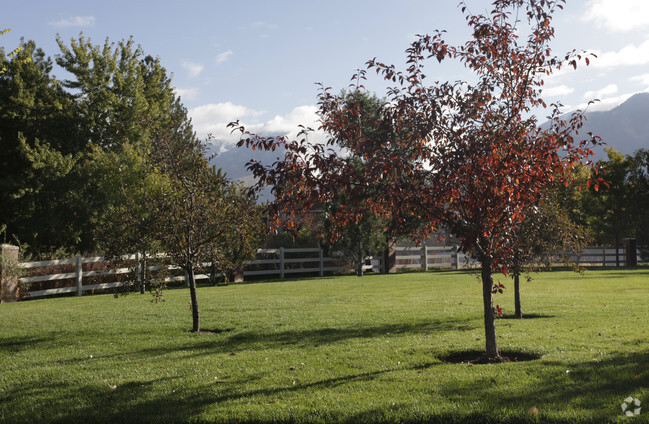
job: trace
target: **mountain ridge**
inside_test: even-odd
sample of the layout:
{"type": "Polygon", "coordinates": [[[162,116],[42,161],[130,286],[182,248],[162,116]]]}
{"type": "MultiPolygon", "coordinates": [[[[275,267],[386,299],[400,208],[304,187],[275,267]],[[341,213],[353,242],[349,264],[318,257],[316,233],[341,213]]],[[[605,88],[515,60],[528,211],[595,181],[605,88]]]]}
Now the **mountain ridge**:
{"type": "MultiPolygon", "coordinates": [[[[579,133],[584,134],[590,132],[601,137],[602,143],[594,148],[594,160],[607,159],[604,147],[611,147],[620,152],[632,156],[639,148],[649,148],[649,93],[645,92],[635,94],[619,105],[608,111],[585,112],[586,119],[579,133]]],[[[263,151],[232,147],[228,150],[224,150],[224,143],[208,144],[208,155],[214,155],[210,161],[212,165],[222,169],[228,177],[250,184],[254,181],[252,175],[246,168],[246,165],[252,158],[264,164],[269,165],[284,157],[283,150],[269,151],[263,151]]],[[[541,128],[547,128],[547,121],[541,128]]]]}
{"type": "Polygon", "coordinates": [[[584,134],[590,132],[602,138],[603,144],[595,147],[595,159],[607,159],[604,147],[611,147],[624,154],[633,155],[638,149],[649,148],[649,93],[644,92],[635,94],[619,105],[608,111],[585,112],[586,119],[580,132],[584,134]]]}

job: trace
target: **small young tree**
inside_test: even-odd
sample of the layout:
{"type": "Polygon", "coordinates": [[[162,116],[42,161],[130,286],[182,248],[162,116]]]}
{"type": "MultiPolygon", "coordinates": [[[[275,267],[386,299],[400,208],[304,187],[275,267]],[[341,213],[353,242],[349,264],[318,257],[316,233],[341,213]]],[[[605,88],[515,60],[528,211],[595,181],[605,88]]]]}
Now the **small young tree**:
{"type": "Polygon", "coordinates": [[[152,230],[173,263],[182,269],[186,274],[190,291],[193,324],[192,332],[200,332],[200,318],[194,270],[201,267],[203,263],[216,260],[223,269],[238,265],[245,259],[250,258],[256,250],[255,240],[259,239],[262,226],[258,207],[241,189],[210,169],[204,153],[204,146],[194,138],[180,136],[177,127],[168,132],[154,135],[151,160],[155,168],[168,177],[168,190],[155,200],[163,214],[154,224],[152,230]],[[240,239],[233,249],[231,243],[234,238],[240,239]]]}
{"type": "MultiPolygon", "coordinates": [[[[586,228],[577,224],[571,220],[568,212],[558,199],[559,192],[552,189],[539,205],[530,207],[523,220],[516,226],[512,240],[512,246],[513,259],[511,269],[511,276],[514,282],[515,316],[523,319],[520,291],[520,274],[536,271],[544,267],[550,267],[559,256],[567,263],[575,267],[577,266],[570,262],[565,253],[570,252],[577,253],[585,247],[589,239],[586,228]]],[[[531,281],[529,275],[527,281],[531,281]]]]}
{"type": "MultiPolygon", "coordinates": [[[[187,132],[186,122],[180,118],[177,124],[151,130],[150,142],[136,146],[123,145],[120,150],[108,151],[99,148],[95,153],[96,172],[104,175],[101,186],[112,205],[104,216],[101,234],[104,246],[117,255],[133,250],[142,253],[145,260],[160,252],[165,254],[167,263],[178,266],[185,272],[190,290],[193,332],[201,331],[195,272],[209,262],[226,275],[254,256],[263,227],[259,208],[245,189],[211,170],[205,157],[203,143],[187,132]]],[[[142,263],[139,268],[146,269],[146,263],[142,263]]]]}

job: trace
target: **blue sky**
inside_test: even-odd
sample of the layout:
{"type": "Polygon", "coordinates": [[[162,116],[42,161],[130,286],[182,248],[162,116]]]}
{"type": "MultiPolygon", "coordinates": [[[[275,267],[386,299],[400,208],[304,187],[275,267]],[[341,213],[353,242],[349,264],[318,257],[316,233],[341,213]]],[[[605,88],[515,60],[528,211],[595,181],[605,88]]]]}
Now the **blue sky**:
{"type": "MultiPolygon", "coordinates": [[[[66,42],[82,33],[98,45],[107,38],[116,41],[132,36],[147,54],[158,56],[173,78],[174,84],[190,112],[197,132],[204,137],[208,132],[220,139],[227,139],[226,123],[237,118],[259,132],[288,133],[301,123],[313,124],[317,90],[315,82],[321,82],[338,90],[347,87],[355,68],[362,67],[367,60],[376,57],[385,62],[403,66],[405,49],[416,34],[442,29],[448,30],[448,41],[458,43],[468,38],[465,22],[455,0],[394,0],[300,1],[219,1],[194,0],[176,1],[122,1],[25,0],[4,4],[0,28],[11,28],[12,32],[1,38],[0,45],[12,50],[22,37],[34,40],[50,57],[60,53],[55,40],[58,33],[66,42]]],[[[568,109],[578,107],[594,97],[601,100],[594,110],[610,109],[636,92],[649,91],[649,0],[568,0],[564,9],[555,16],[556,39],[552,46],[557,55],[573,49],[593,51],[600,56],[588,66],[569,72],[561,72],[546,81],[545,101],[562,101],[568,109]]],[[[447,67],[436,67],[432,62],[427,74],[436,79],[456,79],[461,71],[447,67]]],[[[491,0],[467,0],[467,4],[473,13],[488,11],[491,0]]],[[[372,77],[365,86],[381,95],[384,84],[372,77]]]]}

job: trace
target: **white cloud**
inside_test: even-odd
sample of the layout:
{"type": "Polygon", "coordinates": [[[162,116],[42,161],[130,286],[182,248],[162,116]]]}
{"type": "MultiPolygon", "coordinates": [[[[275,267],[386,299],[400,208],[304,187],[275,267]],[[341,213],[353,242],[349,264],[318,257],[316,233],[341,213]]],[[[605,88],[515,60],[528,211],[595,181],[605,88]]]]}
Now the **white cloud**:
{"type": "Polygon", "coordinates": [[[318,121],[317,110],[316,106],[300,106],[295,108],[289,113],[283,116],[277,115],[272,119],[259,126],[259,133],[279,134],[288,135],[295,131],[298,125],[310,126],[315,129],[318,121]]]}
{"type": "Polygon", "coordinates": [[[196,98],[198,94],[198,90],[195,88],[175,88],[176,95],[182,98],[183,101],[195,99],[196,98]]]}
{"type": "Polygon", "coordinates": [[[590,90],[584,93],[583,98],[588,100],[595,99],[600,99],[618,93],[618,88],[616,84],[610,84],[605,87],[599,90],[590,90]]]}
{"type": "Polygon", "coordinates": [[[197,76],[204,70],[204,66],[201,64],[188,61],[183,61],[182,63],[182,67],[186,70],[188,71],[190,77],[192,77],[192,78],[197,76]]]}
{"type": "Polygon", "coordinates": [[[228,121],[228,122],[248,116],[256,116],[262,114],[263,112],[254,110],[241,105],[236,105],[230,102],[209,104],[190,109],[190,113],[194,122],[222,121],[228,121]]]}
{"type": "Polygon", "coordinates": [[[587,4],[587,10],[582,20],[589,22],[593,22],[600,27],[607,29],[613,32],[625,32],[649,26],[649,2],[646,0],[590,0],[587,4]]]}
{"type": "Polygon", "coordinates": [[[624,66],[643,65],[649,63],[649,39],[648,39],[638,45],[630,44],[617,51],[601,52],[595,52],[598,57],[591,62],[592,66],[599,68],[610,68],[624,66]]]}
{"type": "Polygon", "coordinates": [[[95,23],[95,16],[75,16],[73,17],[65,18],[54,22],[50,22],[50,25],[57,27],[82,27],[93,26],[95,23]]]}
{"type": "Polygon", "coordinates": [[[229,145],[237,142],[239,138],[239,133],[232,134],[227,124],[238,119],[251,133],[262,135],[282,135],[293,136],[299,131],[298,125],[310,126],[316,130],[318,118],[316,106],[298,106],[286,115],[278,115],[267,121],[254,123],[247,122],[265,113],[228,102],[200,106],[189,110],[189,115],[192,119],[194,128],[200,138],[206,138],[210,133],[215,140],[225,141],[229,145]]]}
{"type": "Polygon", "coordinates": [[[221,53],[216,57],[216,63],[219,64],[224,62],[228,60],[233,55],[233,51],[232,50],[228,50],[228,51],[221,53]]]}
{"type": "Polygon", "coordinates": [[[546,84],[549,85],[559,84],[559,82],[565,82],[566,79],[574,80],[579,75],[593,66],[598,59],[591,55],[598,52],[588,51],[588,53],[582,56],[582,60],[577,62],[577,70],[567,63],[564,63],[560,69],[555,68],[550,75],[543,75],[543,79],[546,84]],[[587,57],[589,61],[589,65],[586,65],[585,60],[583,60],[587,57]]]}
{"type": "Polygon", "coordinates": [[[642,85],[644,85],[649,88],[649,73],[641,75],[640,75],[629,78],[630,82],[638,82],[642,85]]]}
{"type": "Polygon", "coordinates": [[[585,111],[586,107],[589,112],[598,111],[607,111],[612,109],[618,106],[624,102],[629,98],[636,93],[626,93],[618,96],[606,98],[601,98],[599,102],[596,102],[590,105],[586,103],[580,104],[577,108],[585,111]]]}
{"type": "Polygon", "coordinates": [[[208,134],[212,134],[216,139],[229,140],[234,139],[230,135],[230,130],[225,126],[230,122],[248,117],[256,117],[264,112],[254,110],[241,105],[236,105],[230,102],[209,104],[190,109],[188,112],[195,130],[200,138],[206,138],[208,134]]]}
{"type": "Polygon", "coordinates": [[[561,85],[559,86],[552,87],[546,88],[544,88],[542,94],[543,96],[554,97],[562,96],[570,94],[574,92],[574,88],[570,87],[566,85],[561,85]]]}

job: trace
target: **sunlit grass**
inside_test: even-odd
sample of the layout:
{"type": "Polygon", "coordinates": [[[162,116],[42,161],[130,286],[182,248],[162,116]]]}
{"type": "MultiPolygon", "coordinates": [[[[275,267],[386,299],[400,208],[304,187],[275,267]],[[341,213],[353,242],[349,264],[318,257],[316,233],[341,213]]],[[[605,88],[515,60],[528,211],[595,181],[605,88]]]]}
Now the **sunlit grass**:
{"type": "Polygon", "coordinates": [[[513,319],[513,290],[497,297],[495,302],[505,306],[505,318],[497,321],[499,347],[513,354],[537,354],[538,360],[491,365],[450,364],[440,360],[454,353],[484,349],[480,283],[465,272],[437,272],[260,282],[198,289],[202,327],[214,334],[192,334],[188,290],[168,290],[163,304],[152,303],[149,295],[132,295],[116,299],[107,295],[38,300],[0,306],[0,423],[39,422],[408,422],[625,422],[620,405],[629,395],[649,404],[649,268],[634,270],[591,270],[583,276],[570,272],[545,272],[522,286],[524,320],[513,319]]]}

